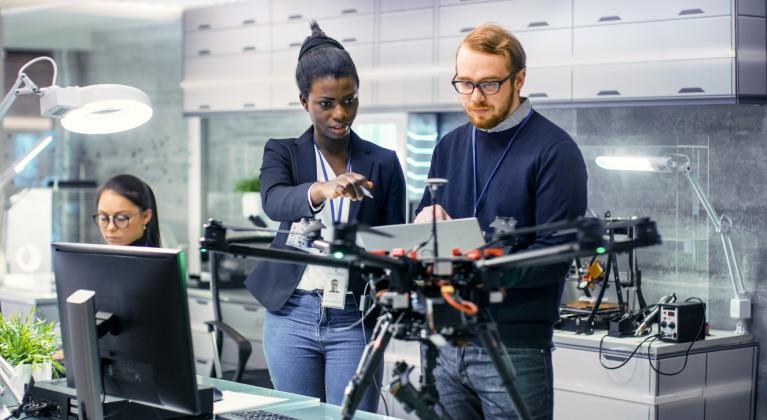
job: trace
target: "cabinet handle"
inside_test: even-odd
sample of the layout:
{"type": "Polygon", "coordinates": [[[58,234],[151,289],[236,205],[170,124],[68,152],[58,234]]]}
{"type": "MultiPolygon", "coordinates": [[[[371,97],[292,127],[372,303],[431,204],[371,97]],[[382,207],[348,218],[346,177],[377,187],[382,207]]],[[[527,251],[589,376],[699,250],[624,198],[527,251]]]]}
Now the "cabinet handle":
{"type": "Polygon", "coordinates": [[[289,47],[299,47],[303,44],[300,42],[293,42],[289,44],[289,47]]]}
{"type": "Polygon", "coordinates": [[[602,90],[597,93],[597,96],[617,96],[621,95],[619,91],[617,90],[602,90]]]}
{"type": "Polygon", "coordinates": [[[290,101],[289,103],[288,101],[288,106],[296,106],[301,104],[297,101],[290,101]]]}
{"type": "Polygon", "coordinates": [[[350,38],[346,38],[342,39],[342,42],[348,43],[349,42],[356,42],[357,40],[357,38],[351,37],[350,38]]]}
{"type": "Polygon", "coordinates": [[[205,364],[209,361],[207,359],[195,358],[196,363],[205,364]]]}
{"type": "Polygon", "coordinates": [[[465,33],[470,32],[476,28],[474,27],[463,27],[465,28],[461,28],[459,32],[461,33],[465,33]]]}
{"type": "Polygon", "coordinates": [[[248,306],[247,305],[243,306],[243,308],[245,311],[252,312],[258,312],[260,308],[261,307],[255,306],[248,306]]]}
{"type": "Polygon", "coordinates": [[[253,51],[257,50],[255,46],[244,46],[243,49],[244,52],[253,51]]]}
{"type": "Polygon", "coordinates": [[[210,55],[211,51],[208,49],[203,49],[205,50],[200,50],[198,51],[198,55],[210,55]]]}
{"type": "Polygon", "coordinates": [[[255,103],[244,103],[243,106],[243,108],[255,108],[255,103]]]}
{"type": "MultiPolygon", "coordinates": [[[[207,305],[208,301],[209,300],[201,299],[195,299],[195,302],[198,304],[203,305],[207,305]]],[[[206,104],[199,105],[202,110],[203,108],[208,109],[210,108],[210,106],[206,104]]]]}
{"type": "Polygon", "coordinates": [[[199,25],[198,26],[198,30],[207,30],[211,28],[211,25],[209,24],[201,24],[199,25]]]}
{"type": "Polygon", "coordinates": [[[526,26],[530,28],[537,27],[548,27],[549,25],[547,21],[537,21],[535,22],[531,22],[526,26]]]}
{"type": "Polygon", "coordinates": [[[300,14],[289,15],[288,18],[290,20],[295,20],[302,19],[303,16],[300,14]]]}
{"type": "Polygon", "coordinates": [[[622,20],[620,16],[616,15],[611,15],[613,16],[604,16],[599,18],[598,22],[603,22],[620,21],[622,20]]]}
{"type": "Polygon", "coordinates": [[[682,94],[689,93],[705,93],[704,89],[700,87],[686,87],[678,90],[678,93],[682,94]]]}
{"type": "MultiPolygon", "coordinates": [[[[206,104],[202,104],[197,107],[201,110],[210,110],[210,105],[206,104]]],[[[203,301],[198,301],[200,300],[196,301],[201,304],[204,304],[203,301]]]]}
{"type": "Polygon", "coordinates": [[[242,23],[244,25],[250,25],[255,24],[255,20],[253,19],[245,19],[247,20],[243,20],[242,23]]]}
{"type": "Polygon", "coordinates": [[[611,361],[622,362],[628,360],[626,359],[628,358],[615,355],[611,355],[603,352],[602,355],[603,358],[611,361]]]}
{"type": "Polygon", "coordinates": [[[527,96],[530,98],[545,98],[549,97],[547,93],[543,92],[538,92],[534,93],[529,93],[527,96]]]}
{"type": "Polygon", "coordinates": [[[359,11],[355,8],[350,8],[352,9],[345,9],[341,11],[341,14],[346,15],[350,14],[354,14],[358,12],[359,11]]]}
{"type": "Polygon", "coordinates": [[[703,10],[699,8],[694,8],[696,9],[686,9],[682,10],[677,14],[680,16],[690,15],[699,14],[705,14],[704,10],[703,10]]]}

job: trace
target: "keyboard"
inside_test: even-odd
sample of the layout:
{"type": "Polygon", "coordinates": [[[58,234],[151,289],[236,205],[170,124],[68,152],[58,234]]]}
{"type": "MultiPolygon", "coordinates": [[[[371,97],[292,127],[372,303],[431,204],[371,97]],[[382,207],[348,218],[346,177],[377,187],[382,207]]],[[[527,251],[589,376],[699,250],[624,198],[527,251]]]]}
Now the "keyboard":
{"type": "Polygon", "coordinates": [[[251,410],[238,411],[216,415],[216,420],[301,420],[296,418],[279,414],[272,413],[262,410],[255,409],[251,410]]]}

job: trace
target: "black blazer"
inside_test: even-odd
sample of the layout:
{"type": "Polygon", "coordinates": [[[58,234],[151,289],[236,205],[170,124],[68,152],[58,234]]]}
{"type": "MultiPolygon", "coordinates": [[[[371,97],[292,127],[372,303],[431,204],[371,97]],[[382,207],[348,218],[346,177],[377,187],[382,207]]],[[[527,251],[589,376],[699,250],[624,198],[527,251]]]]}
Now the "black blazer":
{"type": "MultiPolygon", "coordinates": [[[[279,230],[289,230],[293,222],[314,216],[308,201],[308,189],[316,180],[316,155],[313,139],[313,127],[296,139],[270,139],[265,146],[260,178],[263,210],[270,219],[281,222],[279,230]]],[[[349,213],[349,221],[355,220],[371,226],[405,223],[405,182],[400,164],[395,152],[361,139],[352,131],[350,141],[352,171],[367,177],[374,185],[371,191],[374,198],[351,202],[349,213]]],[[[278,311],[292,295],[302,276],[306,265],[265,261],[260,261],[245,281],[245,285],[255,298],[270,311],[278,311]]],[[[359,274],[351,271],[349,289],[359,296],[364,286],[359,274]]],[[[294,249],[286,246],[287,234],[278,233],[271,244],[271,248],[294,249]]]]}

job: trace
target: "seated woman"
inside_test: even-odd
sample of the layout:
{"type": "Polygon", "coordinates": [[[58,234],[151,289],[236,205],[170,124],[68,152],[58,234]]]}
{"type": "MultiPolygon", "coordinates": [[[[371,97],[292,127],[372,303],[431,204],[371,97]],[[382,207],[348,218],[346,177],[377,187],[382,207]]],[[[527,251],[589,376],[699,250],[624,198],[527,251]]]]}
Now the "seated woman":
{"type": "Polygon", "coordinates": [[[97,198],[97,212],[93,217],[105,241],[110,245],[119,245],[157,247],[161,247],[158,212],[153,191],[145,182],[135,176],[124,174],[109,179],[99,191],[97,198]]]}

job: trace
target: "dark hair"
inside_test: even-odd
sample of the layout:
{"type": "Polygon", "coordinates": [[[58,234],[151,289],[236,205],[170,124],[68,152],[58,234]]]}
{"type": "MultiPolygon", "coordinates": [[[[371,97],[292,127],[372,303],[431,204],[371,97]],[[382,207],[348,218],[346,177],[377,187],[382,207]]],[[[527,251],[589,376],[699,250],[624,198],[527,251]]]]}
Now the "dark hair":
{"type": "Polygon", "coordinates": [[[359,87],[359,79],[355,65],[350,55],[339,42],[325,35],[313,19],[310,23],[312,34],[303,42],[299,55],[296,71],[296,82],[302,97],[307,99],[313,81],[318,78],[329,77],[337,78],[352,77],[359,87]]]}
{"type": "Polygon", "coordinates": [[[151,208],[152,216],[146,227],[143,239],[146,246],[161,247],[161,240],[159,226],[159,216],[154,194],[151,188],[142,180],[132,175],[122,174],[113,177],[106,182],[99,191],[97,197],[96,202],[97,206],[103,192],[107,190],[111,190],[128,199],[143,211],[151,208]]]}

